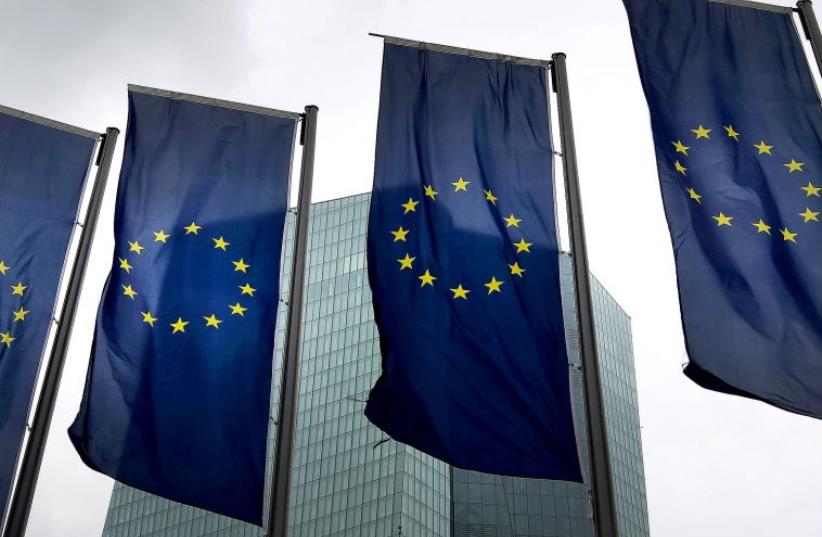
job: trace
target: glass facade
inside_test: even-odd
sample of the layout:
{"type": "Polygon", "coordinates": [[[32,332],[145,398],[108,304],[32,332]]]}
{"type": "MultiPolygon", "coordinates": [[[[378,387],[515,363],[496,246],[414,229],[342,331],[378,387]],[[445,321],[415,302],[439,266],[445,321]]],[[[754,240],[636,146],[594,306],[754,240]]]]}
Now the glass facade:
{"type": "MultiPolygon", "coordinates": [[[[562,482],[503,478],[458,470],[406,446],[390,440],[363,417],[364,403],[380,369],[379,347],[368,284],[365,250],[369,194],[313,204],[309,229],[308,269],[292,487],[290,526],[293,537],[339,536],[348,537],[483,535],[589,536],[591,528],[587,489],[582,485],[562,482]]],[[[610,433],[613,439],[619,510],[625,537],[648,535],[630,335],[630,321],[600,285],[595,287],[599,343],[603,356],[610,433]]],[[[102,537],[263,537],[262,529],[147,494],[117,483],[114,487],[102,537]]],[[[288,295],[294,215],[289,213],[282,280],[284,300],[288,295]]],[[[581,396],[575,396],[575,419],[584,434],[581,396]]],[[[277,332],[277,364],[281,359],[285,323],[280,322],[277,332]]],[[[573,393],[580,393],[579,371],[571,367],[573,393]]],[[[575,343],[575,326],[568,326],[567,335],[573,352],[575,343]]],[[[570,276],[567,265],[563,266],[563,285],[567,291],[570,276]]],[[[280,321],[285,320],[284,301],[280,310],[280,321]]],[[[580,439],[584,457],[587,452],[584,438],[580,439]]],[[[278,415],[275,395],[272,416],[278,415]]]]}
{"type": "MultiPolygon", "coordinates": [[[[453,520],[455,537],[594,537],[588,486],[577,483],[496,476],[454,468],[453,473],[453,520]]],[[[620,537],[648,537],[649,532],[636,386],[631,337],[630,319],[598,281],[592,277],[592,289],[598,347],[603,374],[603,387],[620,533],[620,537]]],[[[587,436],[572,275],[571,258],[563,254],[560,267],[571,390],[577,441],[586,482],[589,476],[587,436]]]]}

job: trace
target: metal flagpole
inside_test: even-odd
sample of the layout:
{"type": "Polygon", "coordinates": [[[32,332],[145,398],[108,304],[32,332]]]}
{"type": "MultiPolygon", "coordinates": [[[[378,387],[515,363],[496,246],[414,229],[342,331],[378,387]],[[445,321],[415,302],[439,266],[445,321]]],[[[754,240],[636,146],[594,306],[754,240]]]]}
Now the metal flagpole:
{"type": "Polygon", "coordinates": [[[811,46],[820,72],[822,72],[822,33],[814,13],[811,0],[799,0],[797,3],[797,9],[799,13],[801,22],[807,39],[811,42],[811,46]]]}
{"type": "Polygon", "coordinates": [[[552,69],[554,90],[557,95],[561,146],[568,211],[579,334],[589,445],[595,533],[597,537],[618,537],[618,527],[613,485],[599,360],[596,343],[596,337],[580,191],[566,67],[566,57],[564,53],[552,54],[552,69]]]}
{"type": "Polygon", "coordinates": [[[119,132],[118,128],[108,128],[103,136],[97,162],[98,166],[73,266],[71,271],[54,341],[51,350],[32,426],[14,493],[3,537],[24,537],[55,405],[79,298],[108,177],[119,132]]]}
{"type": "Polygon", "coordinates": [[[294,247],[285,339],[285,349],[282,370],[276,444],[268,526],[268,537],[287,537],[289,501],[294,433],[296,419],[299,361],[302,327],[304,284],[309,216],[311,200],[318,107],[311,104],[305,108],[301,136],[303,146],[294,247]]]}

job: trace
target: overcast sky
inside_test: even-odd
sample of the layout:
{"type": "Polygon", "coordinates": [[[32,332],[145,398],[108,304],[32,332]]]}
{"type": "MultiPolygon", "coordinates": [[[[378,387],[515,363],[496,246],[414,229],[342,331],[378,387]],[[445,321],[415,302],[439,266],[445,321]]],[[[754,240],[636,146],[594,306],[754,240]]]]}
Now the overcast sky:
{"type": "MultiPolygon", "coordinates": [[[[550,58],[551,52],[567,52],[591,269],[632,317],[651,528],[655,537],[721,536],[726,537],[818,537],[822,530],[822,423],[755,402],[702,390],[681,375],[681,363],[685,360],[671,249],[659,194],[647,108],[639,82],[623,6],[616,0],[434,0],[350,1],[318,0],[222,2],[197,0],[141,2],[4,0],[0,14],[0,104],[100,131],[110,125],[125,130],[127,82],[298,111],[310,103],[320,106],[314,202],[371,190],[382,42],[366,35],[371,32],[530,57],[550,58]]],[[[113,481],[84,467],[65,433],[78,408],[90,348],[93,319],[111,259],[113,206],[120,159],[118,151],[103,209],[30,524],[29,537],[100,535],[113,481]]]]}

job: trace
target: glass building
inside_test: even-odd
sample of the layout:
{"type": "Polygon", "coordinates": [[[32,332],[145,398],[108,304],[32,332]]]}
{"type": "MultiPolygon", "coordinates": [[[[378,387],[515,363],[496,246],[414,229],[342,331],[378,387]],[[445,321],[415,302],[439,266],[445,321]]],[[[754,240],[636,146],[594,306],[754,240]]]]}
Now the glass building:
{"type": "MultiPolygon", "coordinates": [[[[369,193],[313,204],[309,229],[308,269],[291,499],[290,524],[292,537],[481,536],[536,536],[589,537],[592,529],[587,487],[574,483],[501,477],[459,470],[388,438],[363,416],[365,400],[380,371],[379,345],[368,283],[365,254],[369,193]]],[[[596,281],[594,287],[598,341],[604,368],[604,384],[621,530],[623,537],[648,536],[648,525],[629,318],[596,281]]],[[[102,537],[264,537],[262,529],[151,495],[115,483],[102,537]]],[[[581,456],[587,456],[569,259],[563,256],[562,269],[572,392],[581,456]]],[[[294,214],[289,213],[283,275],[283,297],[288,297],[294,214]]],[[[285,308],[282,302],[277,337],[277,364],[283,348],[285,308]]],[[[277,416],[276,395],[271,416],[277,416]]],[[[270,438],[270,463],[275,438],[270,438]]]]}

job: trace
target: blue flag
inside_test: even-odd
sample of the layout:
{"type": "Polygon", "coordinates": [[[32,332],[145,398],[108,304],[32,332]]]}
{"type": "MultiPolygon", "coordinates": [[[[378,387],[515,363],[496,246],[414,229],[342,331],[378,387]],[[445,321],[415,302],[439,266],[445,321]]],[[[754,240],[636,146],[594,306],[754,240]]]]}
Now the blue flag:
{"type": "Polygon", "coordinates": [[[431,51],[402,45],[385,44],[374,183],[368,235],[368,268],[382,351],[382,374],[371,392],[366,410],[367,417],[392,437],[461,468],[508,475],[581,481],[572,417],[560,290],[545,66],[431,51]]]}
{"type": "Polygon", "coordinates": [[[705,388],[751,397],[799,414],[822,418],[822,108],[788,7],[781,12],[696,0],[625,0],[640,72],[651,115],[662,194],[675,254],[682,318],[689,361],[684,373],[705,388]]]}
{"type": "Polygon", "coordinates": [[[258,525],[262,522],[269,409],[281,250],[297,117],[278,116],[271,111],[134,87],[129,91],[129,120],[115,215],[115,250],[112,269],[101,301],[85,391],[80,411],[68,434],[88,466],[138,489],[258,525]]]}
{"type": "Polygon", "coordinates": [[[52,319],[66,253],[75,224],[85,182],[99,134],[83,131],[0,107],[0,240],[0,519],[7,503],[24,432],[33,390],[52,319]]]}

